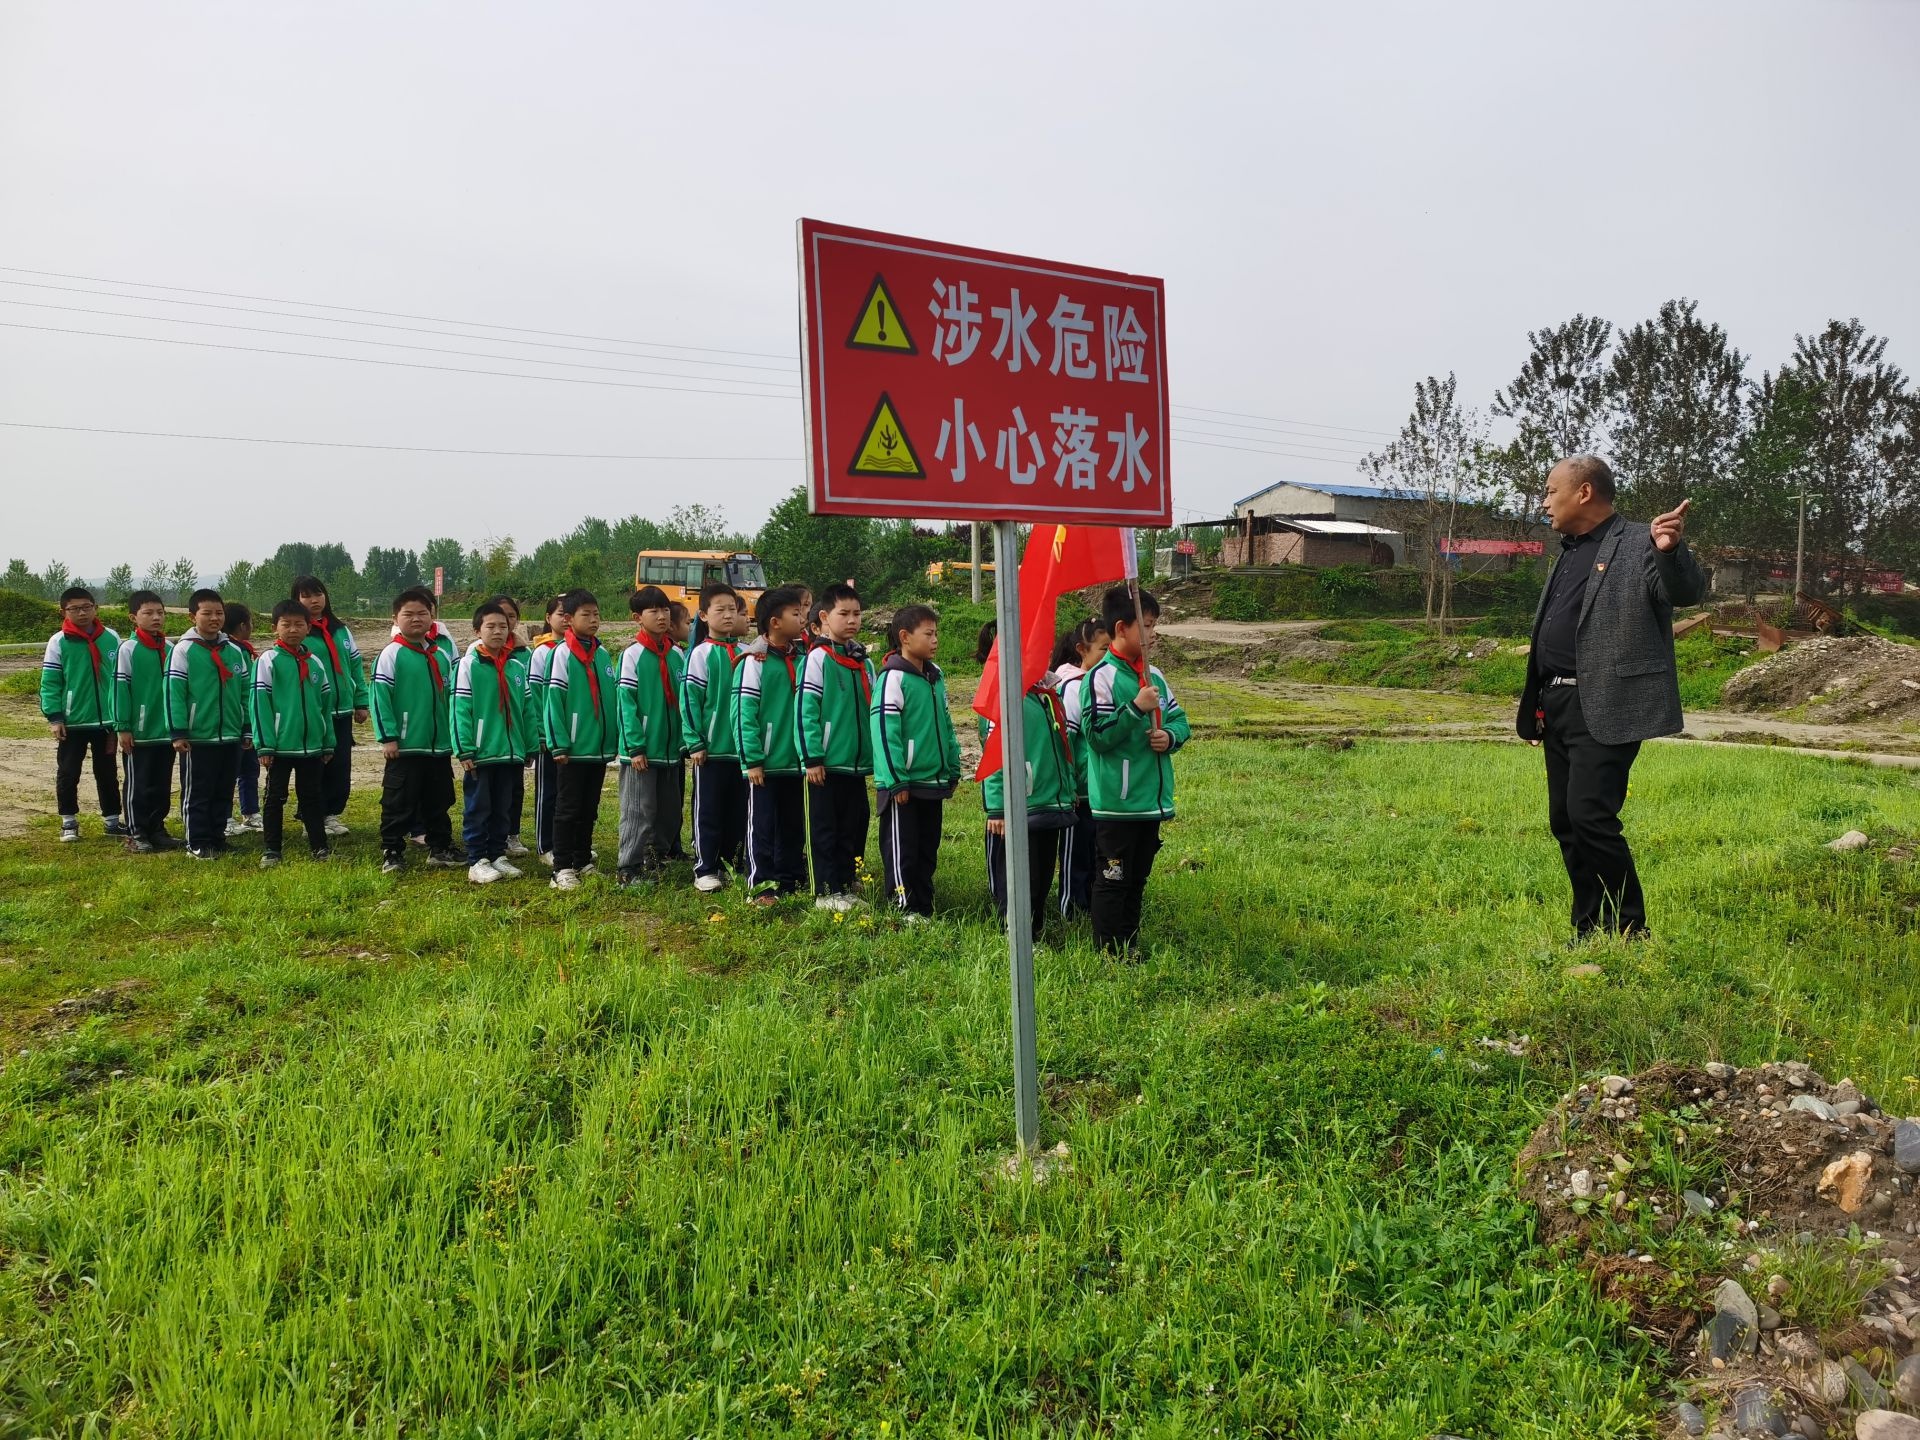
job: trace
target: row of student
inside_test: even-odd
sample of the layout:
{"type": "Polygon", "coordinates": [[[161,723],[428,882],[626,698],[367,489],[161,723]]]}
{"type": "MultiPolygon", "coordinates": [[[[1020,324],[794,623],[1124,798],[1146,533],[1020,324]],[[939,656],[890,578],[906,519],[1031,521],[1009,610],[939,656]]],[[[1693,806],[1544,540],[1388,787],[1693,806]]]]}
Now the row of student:
{"type": "MultiPolygon", "coordinates": [[[[180,751],[189,851],[203,858],[221,851],[240,752],[251,742],[268,770],[264,863],[278,863],[284,803],[291,785],[317,856],[340,825],[353,721],[370,717],[386,763],[381,802],[383,870],[399,870],[409,838],[425,842],[431,865],[467,864],[476,883],[517,876],[523,765],[535,763],[536,844],[554,865],[553,886],[572,890],[593,867],[592,838],[607,766],[620,767],[620,879],[654,873],[678,851],[685,769],[692,766],[696,887],[713,892],[743,866],[756,904],[805,886],[810,848],[819,906],[849,909],[872,818],[867,785],[873,778],[886,892],[909,915],[930,915],[943,814],[961,773],[937,652],[939,616],[926,606],[904,607],[888,626],[888,654],[877,672],[858,641],[862,605],[852,586],[830,586],[816,606],[801,588],[768,590],[757,605],[751,644],[741,597],[724,585],[701,592],[702,641],[687,656],[674,641],[684,617],[652,586],[629,598],[640,632],[617,663],[599,639],[600,609],[590,592],[573,591],[549,605],[548,630],[529,647],[518,642],[510,600],[487,601],[475,615],[476,640],[461,657],[423,588],[396,597],[393,634],[367,683],[350,635],[333,619],[323,586],[306,576],[274,611],[274,644],[260,664],[221,630],[225,606],[211,590],[191,597],[193,631],[169,646],[157,596],[130,596],[138,645],[168,676],[149,702],[135,662],[126,707],[111,699],[86,709],[79,644],[96,678],[118,639],[99,625],[89,595],[68,592],[64,630],[49,643],[42,702],[59,738],[63,835],[77,832],[78,747],[89,731],[117,726],[130,764],[124,822],[132,849],[163,846],[170,748],[180,751]],[[465,857],[451,846],[452,757],[463,772],[465,857]]],[[[1161,822],[1174,813],[1170,754],[1188,737],[1184,715],[1141,656],[1159,607],[1112,590],[1100,618],[1064,640],[1054,671],[1025,698],[1033,742],[1028,770],[1036,910],[1044,906],[1058,850],[1062,910],[1089,908],[1101,944],[1131,947],[1161,822]]],[[[1003,825],[998,777],[984,788],[995,899],[1005,908],[1003,825]]]]}

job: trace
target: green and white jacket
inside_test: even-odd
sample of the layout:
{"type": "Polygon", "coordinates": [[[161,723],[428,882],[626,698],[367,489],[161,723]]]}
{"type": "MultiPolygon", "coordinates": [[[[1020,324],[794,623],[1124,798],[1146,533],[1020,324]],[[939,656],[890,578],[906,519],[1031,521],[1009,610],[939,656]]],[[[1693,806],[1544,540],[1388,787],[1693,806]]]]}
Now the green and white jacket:
{"type": "Polygon", "coordinates": [[[306,758],[330,753],[336,748],[332,674],[324,652],[317,656],[304,644],[294,650],[275,642],[270,644],[255,657],[251,690],[252,708],[251,726],[256,750],[264,757],[306,758]]]}
{"type": "Polygon", "coordinates": [[[203,639],[196,630],[175,639],[169,657],[167,676],[168,723],[173,739],[198,744],[238,743],[249,733],[251,712],[251,660],[244,650],[223,633],[211,641],[203,639]]]}
{"type": "Polygon", "coordinates": [[[1154,753],[1147,740],[1155,720],[1132,703],[1142,688],[1141,677],[1125,659],[1111,651],[1082,681],[1081,726],[1089,748],[1089,802],[1095,818],[1113,820],[1165,820],[1175,817],[1173,755],[1192,737],[1189,722],[1161,671],[1148,666],[1147,676],[1162,698],[1160,726],[1171,735],[1171,748],[1164,754],[1154,753]]]}
{"type": "Polygon", "coordinates": [[[444,648],[430,638],[418,647],[397,636],[383,649],[375,664],[370,691],[372,719],[376,739],[381,743],[396,742],[401,754],[446,755],[452,754],[451,689],[453,667],[444,648]]]}
{"type": "Polygon", "coordinates": [[[112,728],[115,724],[114,684],[116,652],[122,642],[116,632],[100,625],[91,649],[85,640],[69,635],[64,627],[50,638],[43,654],[40,681],[40,708],[47,721],[66,724],[70,729],[112,728]],[[100,662],[96,667],[93,652],[97,647],[100,662]]]}
{"type": "Polygon", "coordinates": [[[930,662],[922,672],[897,653],[889,655],[880,673],[870,716],[875,788],[878,793],[902,792],[917,798],[944,798],[951,795],[960,778],[960,759],[941,668],[930,662]]]}

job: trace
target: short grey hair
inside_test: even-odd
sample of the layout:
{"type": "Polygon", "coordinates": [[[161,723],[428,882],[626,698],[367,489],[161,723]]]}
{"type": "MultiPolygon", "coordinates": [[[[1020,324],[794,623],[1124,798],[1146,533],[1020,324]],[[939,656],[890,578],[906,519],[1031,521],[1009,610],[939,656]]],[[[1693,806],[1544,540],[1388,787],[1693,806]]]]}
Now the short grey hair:
{"type": "Polygon", "coordinates": [[[1575,484],[1589,485],[1596,497],[1610,503],[1616,498],[1617,489],[1614,474],[1609,465],[1597,455],[1583,453],[1569,457],[1560,463],[1568,468],[1571,478],[1575,484]]]}

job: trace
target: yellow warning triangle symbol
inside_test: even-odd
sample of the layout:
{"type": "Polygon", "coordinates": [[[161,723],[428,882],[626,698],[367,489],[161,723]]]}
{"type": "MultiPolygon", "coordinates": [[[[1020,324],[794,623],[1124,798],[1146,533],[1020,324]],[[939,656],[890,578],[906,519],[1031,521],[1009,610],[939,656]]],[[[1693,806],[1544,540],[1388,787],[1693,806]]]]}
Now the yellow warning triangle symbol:
{"type": "Polygon", "coordinates": [[[890,397],[883,392],[847,472],[848,476],[906,479],[926,479],[925,470],[894,410],[890,397]]]}
{"type": "Polygon", "coordinates": [[[866,298],[862,304],[847,342],[848,347],[917,356],[918,350],[881,275],[876,273],[866,298]]]}

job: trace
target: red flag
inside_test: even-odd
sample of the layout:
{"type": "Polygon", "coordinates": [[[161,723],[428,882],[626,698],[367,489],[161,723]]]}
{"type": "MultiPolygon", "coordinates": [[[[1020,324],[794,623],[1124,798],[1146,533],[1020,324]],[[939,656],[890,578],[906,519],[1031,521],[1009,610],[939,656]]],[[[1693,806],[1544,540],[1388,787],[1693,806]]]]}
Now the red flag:
{"type": "MultiPolygon", "coordinates": [[[[1068,592],[1131,578],[1137,569],[1132,531],[1116,527],[1035,526],[1019,571],[1022,675],[1020,691],[1023,695],[1046,671],[1053,646],[1057,601],[1068,592]]],[[[975,780],[981,780],[1001,769],[999,731],[1000,653],[997,639],[982,675],[972,708],[997,726],[989,736],[975,780]]]]}

